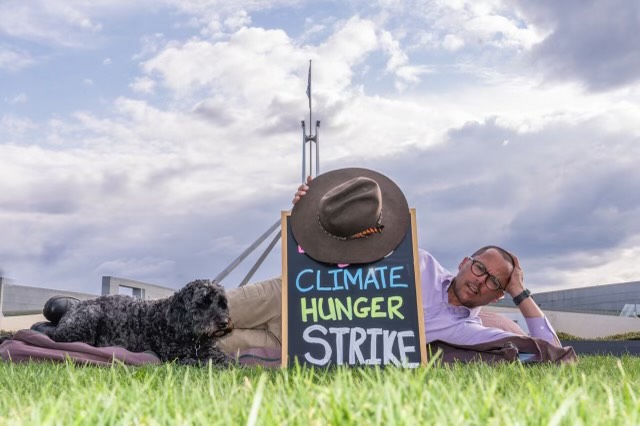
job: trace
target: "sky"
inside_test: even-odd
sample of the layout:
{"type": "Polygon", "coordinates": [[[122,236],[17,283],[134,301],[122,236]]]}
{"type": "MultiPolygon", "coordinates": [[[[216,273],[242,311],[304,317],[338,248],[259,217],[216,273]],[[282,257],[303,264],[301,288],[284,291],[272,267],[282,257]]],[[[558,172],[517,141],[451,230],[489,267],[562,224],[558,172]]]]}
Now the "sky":
{"type": "MultiPolygon", "coordinates": [[[[312,59],[313,120],[319,120],[320,172],[347,167],[363,167],[379,171],[398,183],[417,212],[419,246],[431,252],[446,268],[455,272],[461,260],[483,245],[498,244],[519,255],[528,287],[534,292],[640,280],[640,31],[640,2],[621,0],[509,1],[493,0],[356,0],[334,1],[276,0],[0,0],[0,271],[16,284],[100,294],[102,276],[117,276],[177,288],[196,278],[214,278],[288,210],[302,174],[302,120],[310,121],[306,92],[309,63],[312,59]]],[[[281,251],[279,242],[252,280],[279,276],[281,251]]],[[[228,288],[236,287],[265,248],[266,242],[222,282],[228,288]]]]}

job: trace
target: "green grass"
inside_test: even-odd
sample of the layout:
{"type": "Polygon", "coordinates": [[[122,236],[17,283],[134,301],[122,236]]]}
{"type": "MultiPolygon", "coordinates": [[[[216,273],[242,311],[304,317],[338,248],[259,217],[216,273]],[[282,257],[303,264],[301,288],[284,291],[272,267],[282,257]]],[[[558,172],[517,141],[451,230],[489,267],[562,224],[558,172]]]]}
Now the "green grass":
{"type": "Polygon", "coordinates": [[[221,424],[289,424],[293,425],[322,424],[384,425],[393,424],[458,424],[497,425],[522,424],[546,425],[607,424],[632,425],[640,423],[640,358],[583,357],[578,364],[565,366],[549,365],[524,366],[519,364],[492,366],[482,364],[445,367],[432,366],[415,370],[387,369],[338,369],[330,371],[295,368],[285,370],[196,368],[171,365],[156,367],[81,367],[70,364],[22,364],[0,363],[0,424],[62,425],[85,424],[221,424]]]}
{"type": "Polygon", "coordinates": [[[574,336],[570,334],[562,332],[558,332],[557,334],[561,341],[570,340],[587,340],[610,341],[621,341],[636,340],[640,340],[640,332],[631,332],[616,334],[604,337],[594,338],[585,338],[574,336]]]}

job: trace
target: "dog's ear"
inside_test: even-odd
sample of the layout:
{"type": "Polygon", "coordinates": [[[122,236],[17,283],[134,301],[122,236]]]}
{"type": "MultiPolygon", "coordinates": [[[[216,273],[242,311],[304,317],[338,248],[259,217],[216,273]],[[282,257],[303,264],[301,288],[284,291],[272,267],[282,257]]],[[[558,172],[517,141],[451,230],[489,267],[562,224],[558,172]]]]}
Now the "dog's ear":
{"type": "Polygon", "coordinates": [[[225,293],[223,291],[219,296],[217,301],[218,305],[218,309],[219,309],[226,312],[227,310],[228,312],[228,300],[225,293]]]}
{"type": "Polygon", "coordinates": [[[205,285],[207,286],[202,286],[194,291],[192,303],[198,309],[205,310],[211,307],[214,302],[215,298],[215,293],[209,285],[205,285]]]}
{"type": "Polygon", "coordinates": [[[194,294],[201,285],[200,281],[195,281],[188,284],[174,294],[171,298],[166,314],[167,323],[178,330],[185,327],[191,327],[187,323],[190,316],[190,310],[194,308],[193,304],[194,294]]]}
{"type": "Polygon", "coordinates": [[[225,288],[221,285],[214,281],[211,281],[209,287],[209,291],[211,303],[215,305],[217,309],[224,311],[228,309],[228,301],[226,296],[226,292],[225,288]]]}

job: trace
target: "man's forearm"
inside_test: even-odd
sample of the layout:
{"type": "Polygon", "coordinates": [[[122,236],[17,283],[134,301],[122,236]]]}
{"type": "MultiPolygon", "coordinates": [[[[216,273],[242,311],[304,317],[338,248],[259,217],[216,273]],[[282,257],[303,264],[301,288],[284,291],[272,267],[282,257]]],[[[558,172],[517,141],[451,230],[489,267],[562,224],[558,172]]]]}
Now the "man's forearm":
{"type": "Polygon", "coordinates": [[[506,292],[511,295],[525,319],[531,336],[543,339],[549,343],[562,346],[555,332],[543,312],[535,302],[532,297],[528,296],[528,291],[525,290],[524,279],[524,274],[521,268],[517,256],[512,254],[514,261],[514,267],[506,292]]]}
{"type": "Polygon", "coordinates": [[[526,318],[545,317],[543,312],[531,297],[528,297],[522,301],[518,306],[522,315],[526,318]]]}
{"type": "Polygon", "coordinates": [[[524,316],[531,336],[543,339],[555,345],[562,346],[554,330],[543,312],[531,297],[526,297],[518,306],[522,315],[524,316]]]}

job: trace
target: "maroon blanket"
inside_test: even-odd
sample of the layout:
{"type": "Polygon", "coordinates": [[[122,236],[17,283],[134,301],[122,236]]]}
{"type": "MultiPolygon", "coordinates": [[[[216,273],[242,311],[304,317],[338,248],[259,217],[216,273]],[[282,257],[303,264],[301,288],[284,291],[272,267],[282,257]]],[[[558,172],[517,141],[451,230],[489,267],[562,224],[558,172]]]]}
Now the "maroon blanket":
{"type": "MultiPolygon", "coordinates": [[[[30,330],[20,330],[11,339],[0,344],[0,360],[16,362],[41,361],[53,361],[62,362],[68,359],[78,364],[111,366],[115,361],[129,365],[160,364],[159,358],[152,352],[135,353],[120,347],[95,347],[81,342],[65,343],[55,342],[42,333],[30,330]]],[[[542,340],[523,336],[515,336],[496,341],[470,346],[457,346],[438,341],[429,344],[430,356],[442,350],[442,361],[446,363],[455,362],[475,362],[480,361],[489,363],[506,362],[513,362],[523,358],[522,354],[526,354],[526,361],[566,363],[578,361],[575,352],[571,347],[562,348],[554,346],[542,340]]],[[[240,364],[248,366],[259,365],[270,367],[280,367],[280,348],[250,348],[240,352],[237,359],[240,364]]]]}
{"type": "Polygon", "coordinates": [[[489,363],[512,362],[516,361],[531,362],[572,363],[578,360],[576,353],[572,347],[561,347],[553,345],[541,339],[525,336],[515,336],[504,338],[491,342],[465,346],[459,345],[454,345],[440,341],[435,341],[428,345],[430,356],[434,355],[440,350],[442,354],[442,361],[446,363],[459,362],[484,362],[489,363]]]}
{"type": "Polygon", "coordinates": [[[68,359],[78,364],[101,365],[111,365],[115,362],[121,362],[128,365],[159,364],[159,359],[153,352],[143,352],[137,353],[131,352],[121,347],[96,347],[80,342],[63,343],[54,341],[44,334],[31,330],[20,330],[11,339],[0,344],[0,358],[5,361],[19,362],[38,361],[55,361],[62,362],[68,359]]]}
{"type": "MultiPolygon", "coordinates": [[[[63,362],[68,359],[76,363],[86,365],[98,365],[109,366],[116,362],[121,362],[128,365],[161,364],[160,359],[152,352],[131,352],[121,347],[96,347],[80,342],[62,343],[54,341],[44,334],[31,330],[19,330],[11,339],[0,344],[0,360],[16,362],[45,361],[63,362]]],[[[249,366],[260,365],[271,367],[280,367],[280,348],[250,348],[240,352],[237,359],[240,364],[249,366]]]]}

